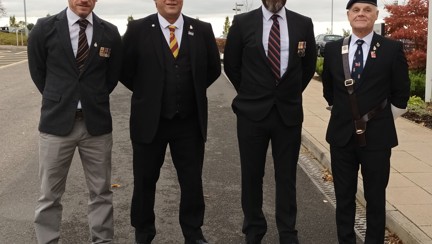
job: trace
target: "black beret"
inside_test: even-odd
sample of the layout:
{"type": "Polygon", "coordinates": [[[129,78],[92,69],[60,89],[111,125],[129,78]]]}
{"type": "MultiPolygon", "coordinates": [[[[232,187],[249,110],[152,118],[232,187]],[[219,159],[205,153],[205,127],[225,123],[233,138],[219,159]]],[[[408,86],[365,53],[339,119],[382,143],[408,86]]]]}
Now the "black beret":
{"type": "Polygon", "coordinates": [[[346,9],[350,9],[353,4],[356,3],[367,3],[377,6],[377,1],[375,0],[349,0],[347,4],[346,9]]]}

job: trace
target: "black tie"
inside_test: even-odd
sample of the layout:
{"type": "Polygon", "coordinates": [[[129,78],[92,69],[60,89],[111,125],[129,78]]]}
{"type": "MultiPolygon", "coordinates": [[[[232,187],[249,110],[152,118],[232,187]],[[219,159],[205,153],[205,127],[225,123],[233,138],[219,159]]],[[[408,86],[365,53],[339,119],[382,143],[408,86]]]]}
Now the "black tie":
{"type": "Polygon", "coordinates": [[[270,63],[273,73],[276,79],[276,84],[277,86],[280,80],[280,29],[278,19],[279,15],[274,14],[271,18],[273,20],[273,24],[272,24],[269,36],[268,47],[268,59],[270,63]]]}
{"type": "Polygon", "coordinates": [[[86,34],[86,29],[89,22],[85,19],[80,19],[78,21],[80,28],[79,34],[78,49],[76,56],[76,60],[78,68],[81,73],[83,68],[89,52],[89,48],[87,39],[86,34]]]}
{"type": "Polygon", "coordinates": [[[359,39],[359,40],[356,41],[357,46],[358,45],[354,55],[352,66],[352,68],[351,77],[358,83],[360,79],[362,71],[363,71],[363,51],[362,46],[364,42],[364,41],[359,39]]]}

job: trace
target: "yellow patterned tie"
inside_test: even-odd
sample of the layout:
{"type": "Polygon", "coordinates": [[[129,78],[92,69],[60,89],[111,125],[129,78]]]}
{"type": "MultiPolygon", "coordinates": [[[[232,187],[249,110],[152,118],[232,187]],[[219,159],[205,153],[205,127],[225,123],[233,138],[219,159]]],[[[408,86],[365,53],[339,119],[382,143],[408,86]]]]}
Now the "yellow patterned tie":
{"type": "Polygon", "coordinates": [[[179,51],[178,43],[176,38],[175,35],[175,31],[176,27],[172,25],[171,25],[168,27],[170,31],[170,48],[173,54],[174,58],[177,58],[179,51]]]}

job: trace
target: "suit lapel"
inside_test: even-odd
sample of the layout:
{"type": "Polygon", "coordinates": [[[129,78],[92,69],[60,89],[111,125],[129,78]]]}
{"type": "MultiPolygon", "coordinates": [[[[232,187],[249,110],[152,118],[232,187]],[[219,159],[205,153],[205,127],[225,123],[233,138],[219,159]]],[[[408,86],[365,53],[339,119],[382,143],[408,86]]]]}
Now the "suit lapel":
{"type": "Polygon", "coordinates": [[[93,33],[91,43],[89,47],[89,55],[86,61],[84,68],[85,71],[90,62],[97,54],[100,47],[99,45],[102,43],[102,39],[104,35],[105,29],[103,24],[101,20],[93,13],[93,33]]]}
{"type": "Polygon", "coordinates": [[[58,15],[58,21],[55,23],[55,27],[57,31],[60,42],[64,49],[67,58],[71,64],[71,67],[75,67],[74,68],[78,74],[79,73],[78,68],[76,64],[76,59],[73,50],[70,37],[68,22],[66,15],[66,10],[65,10],[58,15]]]}
{"type": "Polygon", "coordinates": [[[150,32],[151,38],[157,58],[161,67],[164,67],[163,60],[162,45],[164,40],[161,37],[161,27],[158,19],[157,14],[154,14],[151,19],[152,19],[151,23],[150,32]]]}
{"type": "Polygon", "coordinates": [[[362,72],[362,74],[360,79],[359,86],[356,88],[358,89],[365,83],[367,83],[368,76],[370,73],[369,69],[370,70],[373,69],[373,68],[375,64],[378,50],[377,46],[379,42],[379,35],[378,35],[375,33],[374,33],[369,50],[368,51],[366,63],[362,72]],[[373,49],[375,48],[376,50],[373,49]]]}
{"type": "Polygon", "coordinates": [[[268,61],[263,44],[263,15],[261,7],[254,11],[256,11],[256,13],[253,21],[257,22],[251,26],[253,26],[257,28],[255,34],[256,42],[258,47],[260,47],[259,50],[259,52],[263,59],[267,61],[266,62],[269,68],[271,67],[268,61]]]}
{"type": "Polygon", "coordinates": [[[362,73],[367,74],[368,72],[366,71],[370,69],[374,66],[377,55],[377,52],[380,50],[376,47],[380,45],[376,44],[379,43],[379,37],[375,32],[374,34],[371,43],[370,48],[368,52],[366,64],[364,68],[362,73]],[[377,50],[374,50],[375,49],[377,50]]]}
{"type": "Polygon", "coordinates": [[[294,55],[298,54],[297,53],[297,49],[298,43],[295,43],[295,40],[298,40],[297,35],[298,32],[295,23],[292,22],[294,21],[289,21],[291,16],[289,11],[287,9],[286,11],[286,18],[288,29],[289,50],[288,57],[288,66],[285,73],[283,75],[281,81],[282,81],[284,77],[288,74],[290,70],[293,66],[293,62],[294,55]]]}
{"type": "Polygon", "coordinates": [[[190,19],[185,16],[183,16],[184,20],[184,22],[182,38],[188,38],[189,43],[189,47],[191,60],[192,72],[194,80],[197,80],[195,79],[196,69],[197,53],[196,46],[197,48],[195,33],[195,29],[191,22],[192,22],[190,19]]]}

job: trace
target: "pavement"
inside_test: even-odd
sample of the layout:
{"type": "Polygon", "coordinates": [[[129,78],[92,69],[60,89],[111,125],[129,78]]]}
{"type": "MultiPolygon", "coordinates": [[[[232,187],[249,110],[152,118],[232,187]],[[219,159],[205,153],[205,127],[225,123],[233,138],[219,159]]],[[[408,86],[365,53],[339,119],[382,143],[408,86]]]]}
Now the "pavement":
{"type": "MultiPolygon", "coordinates": [[[[392,150],[391,165],[391,172],[389,184],[387,188],[387,227],[401,239],[404,244],[432,244],[432,158],[432,130],[422,126],[403,118],[399,118],[395,121],[398,135],[399,145],[392,150]]],[[[310,83],[303,94],[304,118],[302,138],[303,144],[318,160],[325,167],[330,169],[330,159],[329,146],[325,139],[325,135],[330,114],[326,108],[327,104],[322,94],[322,85],[320,81],[314,79],[310,83]]],[[[359,176],[359,187],[357,195],[358,200],[363,204],[366,204],[363,197],[362,180],[360,173],[359,176]]]]}

